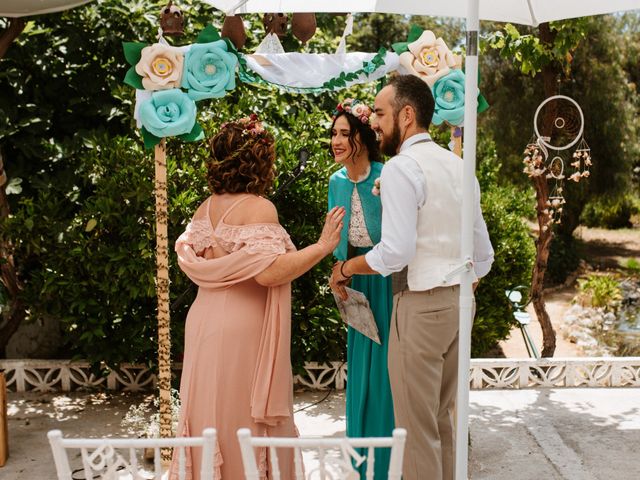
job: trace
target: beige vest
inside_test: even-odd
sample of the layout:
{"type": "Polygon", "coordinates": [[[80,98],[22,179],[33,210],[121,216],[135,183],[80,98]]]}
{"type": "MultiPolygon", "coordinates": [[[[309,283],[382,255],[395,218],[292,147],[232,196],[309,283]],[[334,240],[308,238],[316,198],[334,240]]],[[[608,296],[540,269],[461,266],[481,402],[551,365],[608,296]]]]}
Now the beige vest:
{"type": "Polygon", "coordinates": [[[418,212],[416,254],[408,266],[408,286],[411,291],[422,291],[444,286],[460,284],[459,275],[447,282],[444,277],[461,264],[461,247],[460,243],[462,207],[462,178],[463,164],[461,158],[433,142],[415,144],[402,151],[402,155],[410,157],[419,165],[425,176],[427,195],[426,202],[418,212]]]}

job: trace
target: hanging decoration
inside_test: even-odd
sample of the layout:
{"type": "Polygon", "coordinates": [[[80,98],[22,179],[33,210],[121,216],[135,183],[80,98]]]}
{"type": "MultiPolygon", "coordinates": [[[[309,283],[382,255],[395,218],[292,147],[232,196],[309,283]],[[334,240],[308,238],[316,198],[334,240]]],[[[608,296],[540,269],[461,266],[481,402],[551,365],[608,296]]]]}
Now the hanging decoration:
{"type": "Polygon", "coordinates": [[[306,42],[312,38],[315,33],[317,27],[316,18],[314,13],[293,13],[292,18],[291,29],[293,34],[302,44],[306,44],[306,42]]]}
{"type": "Polygon", "coordinates": [[[542,231],[547,231],[552,225],[561,223],[563,208],[566,201],[563,195],[563,181],[567,179],[576,182],[589,177],[592,163],[589,146],[583,137],[584,117],[581,109],[577,102],[569,97],[559,95],[548,98],[539,105],[534,118],[534,136],[525,149],[523,162],[525,174],[532,178],[543,178],[552,183],[547,198],[543,198],[539,204],[544,220],[541,227],[542,231]],[[567,161],[573,170],[567,177],[567,161]],[[570,155],[569,150],[577,145],[576,149],[570,155]]]}
{"type": "Polygon", "coordinates": [[[265,13],[263,17],[263,24],[265,28],[266,34],[274,34],[279,37],[283,37],[286,33],[288,20],[288,15],[281,13],[265,13]]]}
{"type": "Polygon", "coordinates": [[[184,19],[182,12],[177,6],[173,5],[171,0],[169,0],[168,4],[162,9],[160,19],[160,27],[162,30],[163,35],[174,36],[179,36],[183,35],[184,19]]]}
{"type": "Polygon", "coordinates": [[[243,21],[240,15],[226,15],[221,32],[222,37],[229,39],[237,50],[239,50],[243,48],[247,38],[243,21]]]}

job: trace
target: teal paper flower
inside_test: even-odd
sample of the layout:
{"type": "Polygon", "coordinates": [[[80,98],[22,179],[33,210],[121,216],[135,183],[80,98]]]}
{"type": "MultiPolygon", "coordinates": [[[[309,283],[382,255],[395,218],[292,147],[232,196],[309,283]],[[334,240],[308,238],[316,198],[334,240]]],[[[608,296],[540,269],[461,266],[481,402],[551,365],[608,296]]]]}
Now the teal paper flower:
{"type": "Polygon", "coordinates": [[[188,90],[188,96],[197,101],[208,98],[220,98],[225,96],[226,92],[235,88],[235,71],[238,60],[235,54],[229,52],[227,43],[223,40],[219,40],[209,43],[193,44],[187,53],[185,58],[182,82],[182,87],[188,90]]]}
{"type": "Polygon", "coordinates": [[[145,129],[154,136],[160,138],[183,135],[191,133],[196,123],[196,106],[194,101],[185,93],[178,89],[171,89],[154,92],[150,99],[140,105],[139,114],[140,121],[145,129]]]}
{"type": "Polygon", "coordinates": [[[433,88],[433,93],[435,101],[435,108],[432,123],[436,125],[440,125],[444,122],[454,126],[458,126],[462,125],[464,119],[465,101],[465,76],[461,69],[454,69],[448,74],[437,81],[433,88]]]}

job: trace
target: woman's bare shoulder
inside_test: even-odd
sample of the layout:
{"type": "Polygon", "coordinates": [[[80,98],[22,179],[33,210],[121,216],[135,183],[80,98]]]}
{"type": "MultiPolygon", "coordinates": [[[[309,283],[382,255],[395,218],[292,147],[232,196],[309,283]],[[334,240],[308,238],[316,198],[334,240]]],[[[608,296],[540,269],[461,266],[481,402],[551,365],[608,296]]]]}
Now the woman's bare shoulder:
{"type": "Polygon", "coordinates": [[[237,218],[229,218],[234,223],[250,224],[255,223],[279,223],[277,210],[274,204],[269,200],[263,197],[255,196],[245,201],[238,210],[238,212],[232,212],[232,213],[237,213],[237,218]]]}

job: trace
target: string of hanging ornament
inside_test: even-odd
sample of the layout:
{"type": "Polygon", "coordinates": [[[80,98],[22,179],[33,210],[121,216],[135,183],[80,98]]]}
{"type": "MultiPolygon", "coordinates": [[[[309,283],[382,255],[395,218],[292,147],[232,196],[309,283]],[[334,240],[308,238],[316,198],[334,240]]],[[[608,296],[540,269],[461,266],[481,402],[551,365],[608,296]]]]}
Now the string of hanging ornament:
{"type": "Polygon", "coordinates": [[[565,203],[563,184],[565,180],[576,182],[589,177],[592,163],[590,149],[584,137],[584,115],[578,103],[570,97],[559,95],[544,100],[537,108],[534,118],[534,134],[524,150],[524,173],[531,177],[544,176],[548,181],[553,182],[543,212],[546,216],[546,223],[542,226],[543,232],[561,222],[563,207],[565,203]]]}

